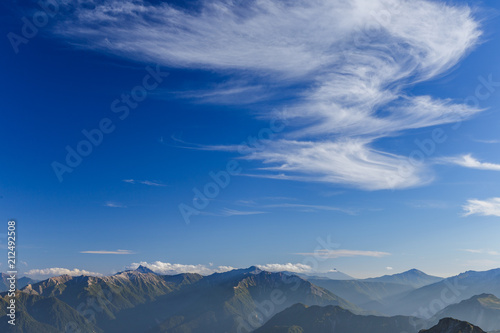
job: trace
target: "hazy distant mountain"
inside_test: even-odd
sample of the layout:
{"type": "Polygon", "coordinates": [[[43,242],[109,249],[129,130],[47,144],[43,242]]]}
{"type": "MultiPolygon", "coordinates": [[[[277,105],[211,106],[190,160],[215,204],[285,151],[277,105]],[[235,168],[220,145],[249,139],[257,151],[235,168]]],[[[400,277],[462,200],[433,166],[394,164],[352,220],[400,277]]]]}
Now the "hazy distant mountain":
{"type": "Polygon", "coordinates": [[[441,319],[437,325],[427,330],[422,330],[418,333],[486,333],[482,329],[471,324],[467,322],[461,321],[451,318],[445,318],[441,319]]]}
{"type": "Polygon", "coordinates": [[[435,323],[440,319],[446,317],[450,317],[469,322],[488,331],[500,330],[500,299],[493,295],[489,294],[483,294],[474,296],[457,304],[450,305],[441,311],[439,311],[433,318],[435,323]]]}
{"type": "Polygon", "coordinates": [[[309,279],[310,282],[324,288],[341,297],[357,305],[366,309],[381,312],[386,299],[407,292],[414,290],[414,288],[408,285],[402,284],[382,282],[369,282],[361,280],[339,280],[309,279]]]}
{"type": "Polygon", "coordinates": [[[406,285],[410,286],[414,288],[418,288],[438,282],[444,279],[440,277],[432,276],[428,275],[421,271],[416,269],[411,269],[411,270],[401,273],[390,275],[385,275],[380,277],[363,279],[362,281],[371,282],[379,282],[394,283],[406,285]]]}
{"type": "Polygon", "coordinates": [[[301,277],[305,279],[317,279],[315,280],[321,279],[342,280],[352,280],[356,279],[344,273],[337,270],[332,270],[327,272],[321,273],[316,273],[306,274],[300,273],[286,272],[282,272],[291,275],[296,275],[301,277]]]}
{"type": "Polygon", "coordinates": [[[443,309],[447,306],[470,298],[484,293],[496,295],[500,295],[500,268],[482,272],[470,271],[448,278],[436,283],[419,288],[397,299],[393,300],[393,305],[385,309],[385,312],[391,314],[414,315],[428,318],[432,317],[435,313],[443,309]]]}
{"type": "Polygon", "coordinates": [[[336,306],[325,306],[327,307],[313,306],[308,307],[302,304],[296,304],[279,313],[272,318],[264,325],[255,331],[255,333],[329,333],[333,332],[348,333],[400,333],[402,332],[415,333],[419,330],[412,325],[415,319],[403,316],[391,317],[365,316],[356,315],[349,311],[336,306]]]}
{"type": "MultiPolygon", "coordinates": [[[[0,273],[0,293],[8,290],[9,288],[9,284],[7,280],[9,276],[9,275],[4,273],[0,273]]],[[[38,282],[38,281],[32,279],[27,277],[22,277],[17,279],[17,289],[20,289],[26,286],[26,285],[38,282]]]]}
{"type": "MultiPolygon", "coordinates": [[[[141,332],[196,333],[251,332],[272,316],[293,304],[300,302],[310,305],[338,305],[361,314],[361,309],[328,291],[296,276],[262,271],[255,267],[204,276],[196,274],[182,274],[171,276],[162,276],[140,268],[136,270],[123,272],[108,277],[95,277],[85,276],[73,277],[65,275],[48,279],[25,287],[20,294],[18,314],[23,321],[16,331],[22,333],[59,332],[63,322],[79,322],[81,315],[90,320],[91,326],[82,326],[82,332],[141,332]],[[40,310],[33,308],[30,304],[44,304],[44,309],[57,309],[58,315],[50,314],[39,317],[40,310]]],[[[0,321],[6,322],[5,311],[0,316],[0,321]]]]}

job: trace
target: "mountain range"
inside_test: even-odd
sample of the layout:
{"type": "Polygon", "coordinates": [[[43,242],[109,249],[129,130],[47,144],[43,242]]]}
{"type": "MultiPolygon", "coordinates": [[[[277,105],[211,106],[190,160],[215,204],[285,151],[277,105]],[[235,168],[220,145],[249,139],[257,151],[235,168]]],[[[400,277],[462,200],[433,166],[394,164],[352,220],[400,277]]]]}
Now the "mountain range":
{"type": "MultiPolygon", "coordinates": [[[[269,272],[253,267],[204,276],[191,273],[172,275],[159,275],[142,265],[135,269],[103,277],[63,275],[28,284],[16,293],[18,309],[16,332],[25,333],[40,332],[147,333],[178,333],[315,332],[330,332],[333,326],[337,332],[352,332],[417,333],[419,329],[427,328],[440,323],[440,318],[451,317],[468,322],[489,331],[500,330],[500,300],[495,296],[500,284],[498,270],[483,272],[468,272],[446,279],[437,278],[415,270],[389,276],[359,280],[334,280],[321,277],[301,277],[289,272],[269,272]]],[[[0,332],[8,332],[6,309],[8,300],[7,293],[0,293],[0,332]]]]}
{"type": "MultiPolygon", "coordinates": [[[[36,330],[22,330],[18,332],[42,332],[47,329],[47,325],[55,332],[63,331],[64,321],[68,325],[75,325],[83,332],[234,332],[238,330],[251,332],[276,313],[294,304],[300,302],[310,305],[336,305],[357,313],[363,312],[360,308],[328,291],[297,276],[262,271],[255,267],[204,276],[196,274],[183,274],[171,276],[158,275],[140,268],[138,270],[122,272],[109,277],[94,277],[86,276],[72,277],[67,275],[51,278],[25,287],[18,294],[21,327],[35,328],[36,330]],[[60,315],[43,316],[43,321],[38,314],[46,311],[60,315]]],[[[3,293],[1,302],[5,305],[7,301],[7,295],[3,293]]],[[[5,309],[0,315],[5,317],[5,309]]]]}

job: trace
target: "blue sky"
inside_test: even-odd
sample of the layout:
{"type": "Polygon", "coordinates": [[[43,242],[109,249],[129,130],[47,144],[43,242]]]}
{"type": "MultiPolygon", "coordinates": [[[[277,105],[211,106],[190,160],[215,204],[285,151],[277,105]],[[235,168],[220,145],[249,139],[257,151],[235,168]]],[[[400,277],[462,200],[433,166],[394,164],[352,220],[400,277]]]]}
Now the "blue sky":
{"type": "MultiPolygon", "coordinates": [[[[18,220],[18,253],[23,271],[34,277],[85,272],[108,274],[144,263],[163,273],[194,271],[205,273],[253,265],[306,272],[336,269],[357,277],[374,276],[416,268],[441,276],[500,267],[499,131],[500,117],[500,22],[497,2],[435,1],[356,1],[346,5],[339,1],[288,2],[261,0],[242,6],[223,1],[196,2],[85,1],[61,1],[45,10],[27,1],[2,4],[1,80],[0,202],[3,220],[18,220]],[[36,33],[25,26],[35,18],[38,25],[36,33]],[[68,149],[81,155],[72,159],[67,163],[68,149]],[[194,199],[197,190],[211,197],[194,199]],[[94,133],[92,144],[82,131],[94,133]]],[[[5,233],[1,233],[1,246],[5,247],[5,233]]]]}

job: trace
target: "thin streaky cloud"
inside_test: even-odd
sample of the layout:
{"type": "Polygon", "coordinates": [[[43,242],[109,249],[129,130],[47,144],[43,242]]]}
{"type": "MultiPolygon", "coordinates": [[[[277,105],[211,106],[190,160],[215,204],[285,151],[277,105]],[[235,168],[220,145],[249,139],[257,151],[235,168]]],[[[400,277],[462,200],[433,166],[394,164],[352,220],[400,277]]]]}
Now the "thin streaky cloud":
{"type": "Polygon", "coordinates": [[[172,94],[178,98],[187,99],[199,103],[209,103],[227,105],[234,105],[251,104],[263,101],[272,98],[272,93],[266,87],[259,85],[250,85],[240,82],[229,82],[215,87],[211,87],[208,89],[202,89],[183,91],[173,92],[169,91],[168,94],[172,94]]]}
{"type": "Polygon", "coordinates": [[[305,256],[314,256],[318,257],[331,259],[335,258],[348,257],[377,257],[377,258],[391,255],[390,253],[378,251],[370,251],[352,250],[342,249],[336,250],[332,250],[322,249],[324,250],[319,250],[315,252],[309,253],[296,253],[294,254],[305,256]]]}
{"type": "MultiPolygon", "coordinates": [[[[480,22],[469,7],[423,0],[293,1],[262,0],[248,5],[230,1],[204,1],[196,12],[174,7],[165,2],[104,0],[91,9],[79,5],[73,15],[59,21],[51,31],[69,44],[142,62],[153,62],[175,68],[203,69],[220,73],[232,73],[236,83],[242,76],[268,83],[282,92],[282,96],[291,104],[268,115],[279,114],[291,123],[288,129],[281,134],[281,140],[268,142],[248,157],[262,163],[268,170],[256,176],[300,181],[316,181],[370,190],[401,189],[429,184],[434,178],[428,163],[409,165],[406,153],[392,154],[374,148],[378,139],[396,137],[409,130],[463,121],[482,111],[449,99],[440,99],[433,96],[416,96],[407,90],[414,84],[440,76],[455,66],[480,42],[480,22]],[[291,96],[283,96],[292,85],[303,87],[300,93],[291,88],[291,96]]],[[[246,88],[244,85],[231,87],[233,92],[246,88]]],[[[212,149],[227,150],[223,145],[212,149]]]]}
{"type": "Polygon", "coordinates": [[[80,253],[87,254],[109,254],[122,255],[135,254],[135,252],[128,250],[119,250],[113,251],[99,250],[97,251],[80,251],[80,253]]]}
{"type": "Polygon", "coordinates": [[[355,213],[351,210],[346,209],[332,206],[318,205],[299,204],[293,203],[281,203],[279,204],[274,204],[262,206],[265,208],[289,208],[306,209],[310,209],[314,211],[320,210],[325,211],[337,211],[353,215],[355,213]]]}
{"type": "Polygon", "coordinates": [[[463,207],[464,212],[464,216],[476,215],[485,216],[495,216],[500,217],[500,198],[496,197],[497,198],[492,198],[484,200],[474,199],[467,200],[467,203],[463,207]]]}
{"type": "Polygon", "coordinates": [[[151,186],[157,186],[162,187],[167,185],[161,183],[161,182],[156,181],[144,180],[126,179],[124,179],[123,182],[124,182],[132,184],[141,184],[151,186]]]}
{"type": "Polygon", "coordinates": [[[115,202],[109,201],[105,203],[104,206],[112,208],[127,208],[127,206],[121,203],[117,202],[115,202]]]}
{"type": "Polygon", "coordinates": [[[478,139],[474,139],[472,140],[479,143],[492,144],[496,144],[500,143],[500,140],[488,140],[478,139]]]}
{"type": "Polygon", "coordinates": [[[201,215],[216,216],[221,216],[225,217],[234,216],[239,216],[254,215],[265,214],[268,212],[262,211],[245,211],[226,208],[225,208],[215,212],[203,212],[205,211],[200,212],[201,215]]]}
{"type": "Polygon", "coordinates": [[[267,212],[261,211],[243,211],[225,208],[225,209],[222,210],[221,213],[223,216],[231,216],[250,215],[264,214],[267,212]]]}

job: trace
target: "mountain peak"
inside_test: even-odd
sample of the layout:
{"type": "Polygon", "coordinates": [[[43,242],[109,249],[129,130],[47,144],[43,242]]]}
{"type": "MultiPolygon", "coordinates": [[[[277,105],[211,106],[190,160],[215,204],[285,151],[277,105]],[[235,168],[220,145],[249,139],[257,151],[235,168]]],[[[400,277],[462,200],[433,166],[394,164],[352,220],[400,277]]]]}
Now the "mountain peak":
{"type": "Polygon", "coordinates": [[[407,273],[408,274],[423,274],[428,275],[423,272],[415,268],[412,269],[411,269],[407,271],[402,273],[403,274],[407,273]]]}
{"type": "Polygon", "coordinates": [[[141,273],[147,274],[150,273],[156,274],[155,272],[148,268],[142,265],[141,265],[134,271],[141,273]]]}
{"type": "Polygon", "coordinates": [[[490,293],[481,293],[483,294],[476,295],[471,298],[474,299],[479,299],[490,298],[500,300],[496,296],[490,293]]]}
{"type": "Polygon", "coordinates": [[[248,268],[243,270],[247,273],[252,274],[258,274],[264,271],[262,270],[256,266],[251,266],[248,268]]]}
{"type": "Polygon", "coordinates": [[[418,333],[486,333],[482,329],[467,322],[451,318],[442,318],[438,324],[431,328],[427,330],[422,330],[418,333]]]}

